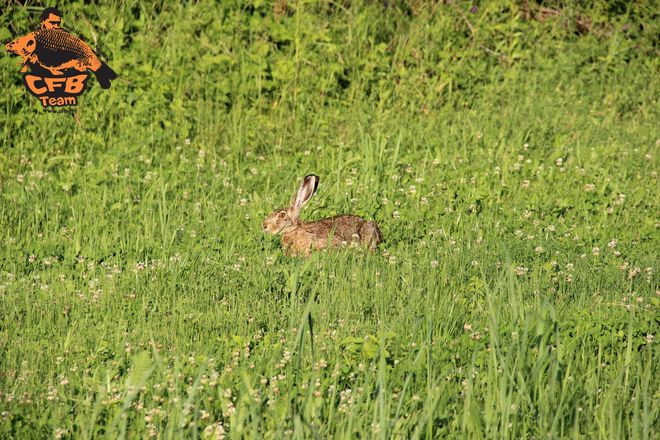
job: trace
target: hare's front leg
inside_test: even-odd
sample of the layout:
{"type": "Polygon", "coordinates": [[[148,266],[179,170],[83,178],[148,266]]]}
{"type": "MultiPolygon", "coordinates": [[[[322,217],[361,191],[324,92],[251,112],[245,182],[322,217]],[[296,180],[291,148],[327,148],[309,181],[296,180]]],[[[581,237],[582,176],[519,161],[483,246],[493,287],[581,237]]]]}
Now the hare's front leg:
{"type": "Polygon", "coordinates": [[[293,242],[290,236],[286,234],[284,234],[281,239],[281,244],[285,255],[288,256],[293,256],[295,255],[295,251],[293,248],[293,242]]]}
{"type": "Polygon", "coordinates": [[[309,256],[311,251],[311,244],[309,240],[305,236],[301,236],[301,234],[289,233],[291,234],[284,234],[281,241],[284,251],[287,256],[298,256],[300,255],[309,256]]]}

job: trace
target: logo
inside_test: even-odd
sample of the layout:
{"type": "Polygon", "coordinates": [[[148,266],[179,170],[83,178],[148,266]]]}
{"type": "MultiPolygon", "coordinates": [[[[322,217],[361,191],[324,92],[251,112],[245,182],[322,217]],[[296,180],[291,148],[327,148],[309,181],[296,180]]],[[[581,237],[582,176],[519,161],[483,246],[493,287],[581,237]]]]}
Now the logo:
{"type": "Polygon", "coordinates": [[[62,13],[51,7],[44,10],[40,17],[41,23],[35,30],[6,44],[5,48],[11,53],[17,55],[23,59],[17,64],[22,64],[23,82],[29,93],[38,98],[45,111],[49,108],[70,108],[77,105],[79,96],[84,93],[91,71],[102,89],[109,89],[112,81],[118,76],[94,51],[84,40],[74,35],[61,26],[62,13]]]}

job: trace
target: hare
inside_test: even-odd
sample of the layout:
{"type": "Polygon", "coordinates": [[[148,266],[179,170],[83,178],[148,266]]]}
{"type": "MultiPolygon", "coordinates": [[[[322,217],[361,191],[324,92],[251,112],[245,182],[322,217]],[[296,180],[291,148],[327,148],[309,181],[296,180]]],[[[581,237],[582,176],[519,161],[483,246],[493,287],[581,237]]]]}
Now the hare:
{"type": "Polygon", "coordinates": [[[357,215],[339,215],[313,222],[305,223],[299,220],[300,209],[309,201],[316,191],[319,180],[318,176],[311,174],[305,177],[300,187],[294,196],[291,206],[273,211],[262,223],[262,228],[264,232],[274,235],[282,234],[281,241],[286,255],[300,255],[309,256],[312,250],[341,247],[353,243],[362,245],[373,252],[382,241],[382,235],[377,225],[372,221],[367,221],[357,215]]]}

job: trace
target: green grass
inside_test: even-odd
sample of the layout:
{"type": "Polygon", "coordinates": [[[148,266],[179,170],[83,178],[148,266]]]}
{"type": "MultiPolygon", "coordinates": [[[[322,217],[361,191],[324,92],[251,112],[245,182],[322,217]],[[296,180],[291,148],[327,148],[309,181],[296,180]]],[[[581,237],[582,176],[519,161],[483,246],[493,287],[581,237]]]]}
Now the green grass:
{"type": "MultiPolygon", "coordinates": [[[[522,18],[517,2],[482,2],[473,14],[465,1],[424,7],[423,2],[351,2],[289,1],[287,16],[275,20],[271,2],[140,2],[128,0],[98,5],[62,4],[65,21],[91,40],[98,38],[119,76],[110,90],[100,90],[93,77],[74,117],[41,112],[39,102],[23,89],[15,56],[1,56],[0,203],[0,438],[222,438],[356,438],[522,438],[657,439],[660,413],[658,235],[659,145],[657,15],[652,2],[619,2],[565,7],[560,17],[541,22],[522,18]],[[321,176],[318,192],[301,213],[308,221],[348,211],[376,221],[386,240],[375,255],[351,249],[299,258],[284,257],[277,238],[263,235],[259,224],[270,211],[288,203],[301,178],[310,172],[321,176]],[[589,15],[595,31],[578,36],[572,19],[589,15]]],[[[10,38],[31,28],[43,6],[11,4],[0,14],[0,38],[10,38]]]]}

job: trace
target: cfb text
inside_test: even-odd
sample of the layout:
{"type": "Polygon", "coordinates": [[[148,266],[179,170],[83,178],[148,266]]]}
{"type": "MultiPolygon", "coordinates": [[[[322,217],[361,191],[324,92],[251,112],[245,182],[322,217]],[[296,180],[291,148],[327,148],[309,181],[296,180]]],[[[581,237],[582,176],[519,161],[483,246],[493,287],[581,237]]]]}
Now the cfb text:
{"type": "Polygon", "coordinates": [[[88,74],[82,74],[73,76],[51,77],[45,77],[29,74],[24,75],[24,82],[30,93],[39,98],[43,106],[59,106],[76,105],[77,101],[76,96],[81,94],[85,88],[85,83],[89,76],[88,74]]]}

